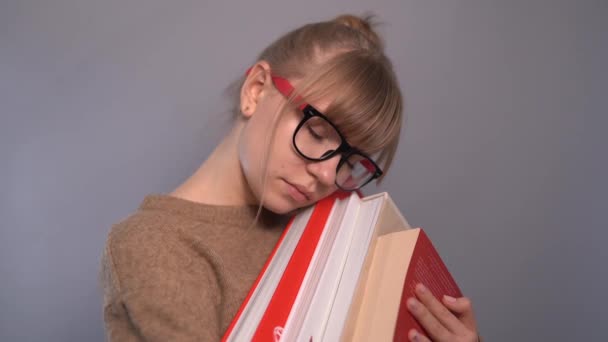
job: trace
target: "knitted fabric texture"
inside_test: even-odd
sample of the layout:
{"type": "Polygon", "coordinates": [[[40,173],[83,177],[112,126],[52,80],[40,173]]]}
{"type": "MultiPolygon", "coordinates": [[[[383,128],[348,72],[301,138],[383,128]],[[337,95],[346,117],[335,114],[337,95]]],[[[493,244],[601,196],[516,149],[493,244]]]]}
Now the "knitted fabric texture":
{"type": "Polygon", "coordinates": [[[104,317],[107,339],[111,341],[219,341],[242,303],[278,240],[287,222],[286,218],[263,211],[261,217],[254,223],[257,206],[234,207],[205,205],[166,195],[151,195],[146,197],[137,211],[121,222],[113,226],[109,234],[101,262],[101,281],[104,293],[104,317]]]}

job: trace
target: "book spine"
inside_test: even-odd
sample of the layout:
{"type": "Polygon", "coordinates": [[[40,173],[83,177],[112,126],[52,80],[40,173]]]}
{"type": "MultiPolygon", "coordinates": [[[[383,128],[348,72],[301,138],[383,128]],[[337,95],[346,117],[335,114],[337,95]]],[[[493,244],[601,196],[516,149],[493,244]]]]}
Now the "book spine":
{"type": "Polygon", "coordinates": [[[421,230],[415,246],[411,261],[405,279],[395,329],[393,336],[393,341],[409,341],[408,336],[408,332],[413,328],[428,337],[428,334],[409,311],[406,304],[408,298],[415,297],[415,288],[416,284],[420,283],[424,284],[435,297],[441,301],[443,295],[448,295],[461,298],[462,294],[458,286],[426,234],[421,230]]]}
{"type": "Polygon", "coordinates": [[[273,296],[259,324],[253,337],[252,341],[274,341],[279,339],[283,328],[287,320],[309,266],[334,204],[337,198],[343,198],[339,194],[325,198],[317,203],[302,235],[281,278],[273,296]]]}

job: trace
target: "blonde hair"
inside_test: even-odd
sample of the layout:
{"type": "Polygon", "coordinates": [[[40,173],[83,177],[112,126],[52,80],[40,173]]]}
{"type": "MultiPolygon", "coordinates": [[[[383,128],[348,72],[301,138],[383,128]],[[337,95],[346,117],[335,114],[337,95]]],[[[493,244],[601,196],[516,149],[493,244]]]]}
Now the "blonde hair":
{"type": "MultiPolygon", "coordinates": [[[[294,92],[286,104],[298,105],[295,99],[300,98],[311,104],[323,99],[331,99],[331,104],[324,114],[334,122],[350,144],[373,157],[386,174],[392,163],[399,142],[402,120],[403,101],[400,89],[390,61],[384,54],[384,43],[373,27],[372,16],[359,17],[347,14],[339,16],[331,20],[307,24],[288,33],[279,38],[262,51],[257,60],[264,60],[271,66],[272,74],[293,80],[299,80],[294,92]]],[[[241,88],[245,78],[241,78],[231,87],[235,90],[241,88]]],[[[235,115],[240,112],[239,101],[235,101],[235,115]]],[[[286,106],[278,110],[277,119],[286,106]]],[[[264,162],[266,166],[268,156],[264,162]]],[[[238,97],[236,90],[234,95],[238,97]]]]}

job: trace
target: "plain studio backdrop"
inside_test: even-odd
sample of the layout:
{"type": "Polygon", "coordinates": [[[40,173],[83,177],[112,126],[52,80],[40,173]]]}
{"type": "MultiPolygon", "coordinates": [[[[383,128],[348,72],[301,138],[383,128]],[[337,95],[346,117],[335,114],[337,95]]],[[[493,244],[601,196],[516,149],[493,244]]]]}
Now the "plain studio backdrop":
{"type": "Polygon", "coordinates": [[[169,192],[195,170],[230,126],[229,103],[222,90],[244,72],[264,46],[288,30],[308,22],[329,19],[340,13],[374,11],[385,24],[381,28],[406,98],[407,123],[394,167],[380,188],[371,187],[366,194],[387,189],[413,225],[425,227],[466,294],[473,299],[481,333],[489,341],[607,341],[608,234],[606,230],[608,155],[606,94],[608,49],[608,1],[519,0],[323,1],[165,1],[3,0],[0,4],[0,341],[99,341],[103,339],[101,292],[98,285],[99,260],[110,225],[132,212],[147,193],[169,192]]]}

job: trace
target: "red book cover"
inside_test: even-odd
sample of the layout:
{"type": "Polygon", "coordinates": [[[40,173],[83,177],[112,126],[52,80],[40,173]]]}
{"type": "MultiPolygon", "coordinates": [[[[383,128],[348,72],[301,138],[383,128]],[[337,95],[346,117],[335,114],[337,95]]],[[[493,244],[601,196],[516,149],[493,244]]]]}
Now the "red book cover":
{"type": "Polygon", "coordinates": [[[442,300],[443,295],[447,295],[455,297],[461,297],[462,293],[426,234],[421,230],[415,246],[408,270],[406,275],[393,338],[394,341],[409,341],[408,337],[408,333],[410,329],[414,328],[428,337],[428,333],[424,330],[408,310],[406,304],[407,299],[411,297],[415,297],[415,287],[417,283],[423,283],[438,300],[442,300]]]}
{"type": "Polygon", "coordinates": [[[224,334],[221,341],[225,342],[230,335],[236,324],[240,318],[245,308],[249,302],[263,275],[266,271],[271,261],[274,257],[276,253],[284,238],[294,222],[295,217],[294,215],[289,221],[285,229],[281,235],[277,243],[269,256],[256,280],[247,295],[244,301],[224,334]]]}
{"type": "Polygon", "coordinates": [[[320,201],[315,206],[308,223],[291,257],[282,277],[253,337],[252,341],[274,341],[279,337],[286,322],[301,286],[303,280],[325,227],[326,222],[337,198],[344,198],[349,194],[339,192],[320,201]]]}

